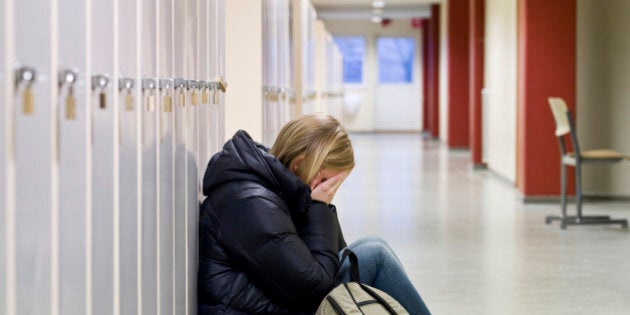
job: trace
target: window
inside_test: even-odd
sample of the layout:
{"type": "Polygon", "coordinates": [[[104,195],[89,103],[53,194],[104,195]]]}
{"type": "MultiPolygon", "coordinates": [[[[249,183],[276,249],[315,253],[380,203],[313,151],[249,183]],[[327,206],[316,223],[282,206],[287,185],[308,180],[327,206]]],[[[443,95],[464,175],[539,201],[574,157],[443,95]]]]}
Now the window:
{"type": "Polygon", "coordinates": [[[379,68],[379,83],[413,83],[413,70],[416,44],[414,38],[405,38],[383,37],[377,39],[377,44],[379,68]]]}
{"type": "Polygon", "coordinates": [[[338,45],[343,56],[344,83],[363,83],[363,64],[365,56],[365,51],[366,47],[365,38],[361,37],[335,37],[334,39],[336,44],[338,45]]]}

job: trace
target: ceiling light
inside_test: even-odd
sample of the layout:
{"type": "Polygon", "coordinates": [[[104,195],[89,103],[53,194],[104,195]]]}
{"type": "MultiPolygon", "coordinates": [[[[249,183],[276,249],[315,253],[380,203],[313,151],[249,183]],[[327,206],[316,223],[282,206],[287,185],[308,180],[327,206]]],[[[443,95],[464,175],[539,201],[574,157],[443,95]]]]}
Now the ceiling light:
{"type": "Polygon", "coordinates": [[[381,16],[375,15],[373,16],[371,16],[370,21],[373,23],[381,23],[383,19],[382,18],[381,16]]]}
{"type": "Polygon", "coordinates": [[[381,0],[376,0],[372,2],[372,7],[375,8],[384,8],[385,6],[385,1],[381,0]]]}

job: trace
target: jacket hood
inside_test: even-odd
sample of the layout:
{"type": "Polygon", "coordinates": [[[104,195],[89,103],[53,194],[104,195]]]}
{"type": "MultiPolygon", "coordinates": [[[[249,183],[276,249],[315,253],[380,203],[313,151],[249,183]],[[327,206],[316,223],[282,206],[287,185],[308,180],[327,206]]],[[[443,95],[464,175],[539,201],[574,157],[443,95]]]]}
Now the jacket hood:
{"type": "Polygon", "coordinates": [[[245,180],[257,182],[277,194],[284,199],[290,209],[295,210],[305,211],[312,200],[310,196],[310,189],[298,176],[293,173],[272,155],[268,153],[268,149],[253,140],[245,130],[238,130],[232,138],[226,142],[222,150],[213,156],[208,164],[203,181],[203,193],[207,196],[215,189],[228,182],[245,180]]]}

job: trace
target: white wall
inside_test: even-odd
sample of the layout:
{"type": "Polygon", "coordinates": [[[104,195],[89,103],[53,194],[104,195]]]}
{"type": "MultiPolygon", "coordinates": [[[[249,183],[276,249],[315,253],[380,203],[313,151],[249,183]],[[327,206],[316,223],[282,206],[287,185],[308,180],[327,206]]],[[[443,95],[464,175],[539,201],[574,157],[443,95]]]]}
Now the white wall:
{"type": "Polygon", "coordinates": [[[484,80],[487,93],[486,101],[483,107],[483,155],[488,167],[510,181],[514,182],[516,178],[516,112],[517,100],[516,96],[517,80],[517,0],[487,0],[486,4],[485,47],[485,76],[484,80]]]}
{"type": "MultiPolygon", "coordinates": [[[[363,84],[345,84],[345,110],[343,122],[346,127],[352,131],[371,132],[377,129],[375,114],[378,112],[376,108],[375,90],[378,80],[378,70],[376,44],[376,38],[380,36],[399,36],[414,37],[419,44],[420,30],[412,28],[408,20],[394,20],[387,28],[364,20],[325,20],[326,27],[333,36],[364,36],[366,40],[366,54],[363,67],[363,84]],[[360,102],[355,106],[354,101],[360,102]]],[[[410,111],[409,106],[414,106],[413,111],[419,118],[421,99],[416,105],[409,103],[407,107],[397,109],[401,111],[410,111]]],[[[415,62],[414,78],[419,78],[421,72],[417,66],[420,62],[415,62]]],[[[420,81],[416,80],[412,83],[421,86],[420,81]]],[[[411,123],[412,131],[415,124],[411,123]]],[[[416,51],[421,51],[418,46],[416,51]]]]}
{"type": "MultiPolygon", "coordinates": [[[[577,126],[580,148],[584,150],[602,148],[610,148],[626,154],[630,153],[630,124],[628,123],[630,115],[630,60],[630,38],[628,38],[630,1],[606,0],[577,0],[577,126]]],[[[630,196],[630,163],[623,162],[613,166],[587,166],[583,168],[583,191],[588,194],[615,196],[630,196]]]]}
{"type": "Polygon", "coordinates": [[[225,136],[230,139],[238,129],[244,129],[257,141],[262,141],[262,95],[261,91],[262,85],[262,1],[230,0],[225,2],[226,34],[226,73],[230,90],[235,92],[226,94],[226,113],[225,122],[226,129],[225,136]]]}

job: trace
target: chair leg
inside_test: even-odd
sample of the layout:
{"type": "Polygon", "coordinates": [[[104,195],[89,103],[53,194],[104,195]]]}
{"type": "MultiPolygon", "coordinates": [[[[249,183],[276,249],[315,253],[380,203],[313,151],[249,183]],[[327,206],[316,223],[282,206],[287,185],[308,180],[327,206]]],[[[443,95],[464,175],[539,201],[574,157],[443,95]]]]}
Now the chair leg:
{"type": "Polygon", "coordinates": [[[569,225],[619,225],[623,228],[628,228],[628,221],[625,219],[611,219],[610,216],[605,215],[593,216],[583,216],[582,211],[582,203],[583,199],[581,181],[581,166],[578,162],[576,166],[576,198],[577,216],[567,216],[566,209],[566,198],[567,200],[566,192],[567,188],[566,173],[566,167],[561,164],[561,192],[562,212],[562,216],[547,216],[545,221],[548,224],[556,220],[560,221],[560,225],[561,229],[565,229],[569,225]]]}
{"type": "Polygon", "coordinates": [[[578,219],[583,217],[582,212],[582,202],[583,196],[582,196],[581,175],[581,163],[577,162],[575,168],[576,180],[575,184],[576,192],[576,209],[578,219]]]}
{"type": "Polygon", "coordinates": [[[566,167],[561,161],[561,196],[562,212],[562,216],[563,218],[567,216],[567,186],[566,171],[566,167]]]}
{"type": "Polygon", "coordinates": [[[556,220],[561,221],[561,229],[562,228],[566,228],[566,225],[562,223],[566,220],[567,216],[567,190],[566,167],[561,160],[560,164],[561,176],[560,189],[561,187],[561,216],[554,215],[550,215],[545,218],[546,224],[549,224],[556,220]]]}

